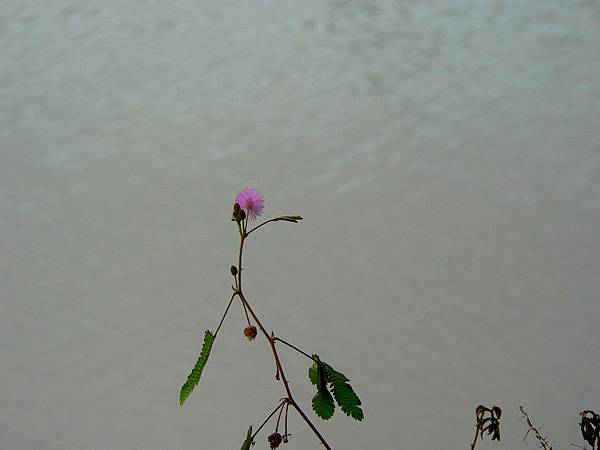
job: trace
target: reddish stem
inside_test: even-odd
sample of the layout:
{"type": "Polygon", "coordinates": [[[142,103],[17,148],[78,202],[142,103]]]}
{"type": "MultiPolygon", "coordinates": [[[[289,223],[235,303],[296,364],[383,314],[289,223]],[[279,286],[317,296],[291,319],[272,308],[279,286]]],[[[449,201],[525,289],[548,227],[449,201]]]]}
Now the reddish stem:
{"type": "Polygon", "coordinates": [[[242,291],[242,281],[241,277],[242,269],[242,260],[243,248],[245,239],[249,233],[246,233],[247,219],[243,228],[238,224],[238,228],[240,232],[240,244],[238,258],[237,290],[236,291],[245,308],[250,314],[269,343],[275,362],[277,370],[284,387],[287,394],[288,404],[293,406],[309,427],[318,438],[324,447],[328,450],[332,450],[330,446],[322,435],[296,402],[289,387],[289,383],[284,372],[275,344],[277,339],[273,334],[269,334],[254,312],[244,295],[242,291]]]}

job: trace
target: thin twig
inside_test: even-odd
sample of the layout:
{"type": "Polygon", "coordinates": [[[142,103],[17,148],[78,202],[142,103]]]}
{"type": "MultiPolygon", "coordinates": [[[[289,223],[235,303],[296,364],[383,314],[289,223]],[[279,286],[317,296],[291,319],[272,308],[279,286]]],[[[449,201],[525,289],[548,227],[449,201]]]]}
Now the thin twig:
{"type": "Polygon", "coordinates": [[[253,441],[255,437],[264,426],[269,420],[278,410],[282,409],[285,404],[285,400],[280,400],[278,403],[276,408],[271,413],[263,422],[255,432],[252,436],[253,441]]]}
{"type": "Polygon", "coordinates": [[[475,434],[474,439],[470,446],[470,448],[471,450],[475,450],[475,448],[479,431],[480,427],[480,423],[478,419],[476,426],[475,434]]]}
{"type": "Polygon", "coordinates": [[[233,300],[238,293],[237,291],[233,293],[226,309],[216,330],[213,336],[213,338],[216,338],[218,332],[229,310],[233,300]]]}
{"type": "Polygon", "coordinates": [[[297,347],[278,337],[275,337],[274,340],[277,341],[278,341],[286,345],[300,353],[313,361],[315,361],[315,360],[312,356],[301,350],[297,347]]]}
{"type": "Polygon", "coordinates": [[[288,430],[288,412],[290,403],[288,402],[287,401],[285,409],[285,413],[284,426],[285,426],[284,431],[284,442],[288,443],[288,435],[289,437],[288,430]]]}
{"type": "Polygon", "coordinates": [[[247,309],[243,301],[241,302],[244,310],[248,325],[250,327],[252,326],[250,320],[247,309]]]}
{"type": "Polygon", "coordinates": [[[268,223],[278,221],[284,221],[297,223],[297,221],[302,220],[303,220],[303,217],[299,216],[290,216],[284,215],[286,216],[281,216],[277,217],[267,220],[253,228],[249,231],[246,234],[246,230],[244,227],[244,232],[246,237],[251,233],[256,230],[265,225],[268,223]]]}
{"type": "MultiPolygon", "coordinates": [[[[284,408],[284,405],[283,404],[279,411],[279,413],[276,424],[275,432],[277,433],[279,429],[280,419],[281,421],[281,416],[283,412],[284,408]]],[[[284,403],[287,404],[287,399],[284,399],[284,403]]]]}
{"type": "Polygon", "coordinates": [[[552,450],[552,448],[546,437],[542,436],[536,427],[532,423],[528,415],[527,411],[524,407],[520,405],[519,408],[521,413],[523,417],[526,421],[528,426],[528,430],[524,437],[524,442],[526,442],[526,438],[529,433],[532,432],[534,433],[539,444],[541,449],[548,450],[552,450]]]}
{"type": "Polygon", "coordinates": [[[254,231],[267,224],[268,223],[272,222],[277,221],[276,218],[273,218],[263,222],[260,224],[256,226],[246,233],[244,234],[247,236],[251,234],[254,231]]]}

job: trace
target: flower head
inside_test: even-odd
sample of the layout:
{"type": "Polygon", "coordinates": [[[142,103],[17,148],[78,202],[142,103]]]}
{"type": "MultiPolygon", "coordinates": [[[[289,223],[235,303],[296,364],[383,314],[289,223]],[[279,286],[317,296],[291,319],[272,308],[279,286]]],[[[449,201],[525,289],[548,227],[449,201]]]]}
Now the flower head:
{"type": "Polygon", "coordinates": [[[254,189],[250,188],[246,188],[238,193],[235,199],[235,203],[238,203],[240,206],[246,213],[249,219],[254,219],[262,214],[264,207],[264,200],[262,194],[258,191],[254,189]]]}
{"type": "Polygon", "coordinates": [[[268,440],[271,449],[275,449],[278,448],[281,443],[282,443],[283,439],[281,434],[277,432],[273,433],[274,434],[269,435],[268,440]]]}

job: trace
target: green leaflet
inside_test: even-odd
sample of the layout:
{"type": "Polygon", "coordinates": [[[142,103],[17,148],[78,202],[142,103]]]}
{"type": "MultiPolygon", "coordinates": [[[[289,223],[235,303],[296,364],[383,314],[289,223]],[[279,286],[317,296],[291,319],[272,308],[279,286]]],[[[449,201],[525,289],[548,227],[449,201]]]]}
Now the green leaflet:
{"type": "Polygon", "coordinates": [[[346,415],[351,416],[356,420],[361,421],[364,417],[364,413],[360,407],[361,402],[357,395],[349,383],[350,380],[343,374],[334,370],[331,366],[321,361],[317,355],[313,355],[315,361],[308,371],[309,378],[312,384],[317,386],[317,393],[313,399],[313,409],[318,416],[326,420],[332,416],[334,411],[334,406],[332,397],[327,388],[327,382],[336,401],[342,410],[346,415]]]}
{"type": "Polygon", "coordinates": [[[181,389],[180,394],[180,404],[182,407],[186,400],[199,382],[204,367],[206,363],[213,345],[214,336],[208,329],[205,334],[202,350],[198,359],[195,365],[181,389]]]}
{"type": "Polygon", "coordinates": [[[317,355],[313,355],[317,362],[314,363],[309,369],[309,379],[313,385],[317,386],[317,392],[312,400],[312,407],[315,413],[322,419],[327,420],[332,417],[335,409],[333,398],[327,388],[327,379],[323,364],[319,360],[317,355]]]}
{"type": "Polygon", "coordinates": [[[319,392],[313,397],[312,402],[312,407],[315,413],[321,418],[325,420],[330,419],[333,415],[335,408],[334,402],[332,397],[330,393],[326,390],[322,392],[319,392]]]}
{"type": "Polygon", "coordinates": [[[348,382],[349,380],[342,374],[336,371],[329,366],[326,366],[327,376],[334,396],[339,406],[346,415],[351,416],[356,420],[361,421],[364,417],[364,413],[360,407],[361,401],[348,382]]]}
{"type": "Polygon", "coordinates": [[[250,447],[254,445],[254,443],[252,437],[252,426],[250,426],[249,430],[248,430],[246,438],[242,445],[241,450],[250,450],[250,447]]]}

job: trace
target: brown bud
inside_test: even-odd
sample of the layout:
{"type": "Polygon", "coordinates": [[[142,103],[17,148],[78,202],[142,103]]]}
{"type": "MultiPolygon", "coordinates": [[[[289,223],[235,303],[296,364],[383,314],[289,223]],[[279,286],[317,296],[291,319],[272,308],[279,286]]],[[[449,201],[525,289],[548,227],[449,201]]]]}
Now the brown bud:
{"type": "Polygon", "coordinates": [[[234,203],[232,215],[231,220],[239,222],[241,220],[240,217],[240,213],[241,209],[239,204],[238,203],[234,203]]]}
{"type": "Polygon", "coordinates": [[[238,272],[237,267],[233,265],[230,267],[230,271],[233,276],[236,276],[238,272]]]}
{"type": "Polygon", "coordinates": [[[241,209],[238,214],[239,221],[241,221],[245,219],[246,218],[246,214],[244,210],[242,209],[241,209]]]}
{"type": "Polygon", "coordinates": [[[255,326],[249,326],[244,329],[244,334],[246,338],[250,341],[254,340],[256,338],[257,334],[257,330],[255,326]]]}
{"type": "Polygon", "coordinates": [[[282,443],[283,439],[281,434],[277,432],[275,432],[268,437],[268,441],[271,449],[275,449],[278,448],[281,443],[282,443]]]}

